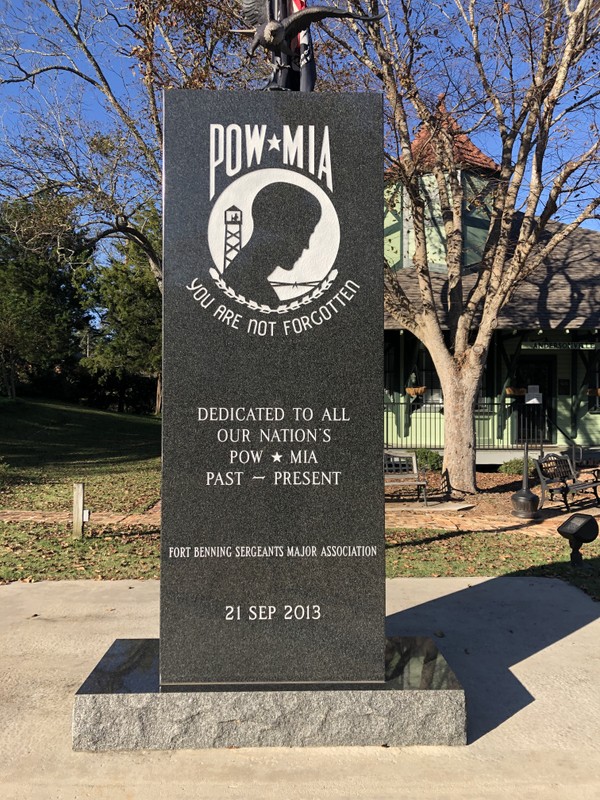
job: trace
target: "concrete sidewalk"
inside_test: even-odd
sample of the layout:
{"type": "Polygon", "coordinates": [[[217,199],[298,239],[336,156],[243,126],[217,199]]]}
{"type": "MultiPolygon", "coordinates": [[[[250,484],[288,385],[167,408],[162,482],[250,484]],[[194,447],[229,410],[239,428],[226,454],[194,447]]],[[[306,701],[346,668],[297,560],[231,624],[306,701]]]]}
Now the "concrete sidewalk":
{"type": "Polygon", "coordinates": [[[433,579],[396,579],[388,582],[388,633],[433,635],[467,691],[470,743],[465,747],[270,749],[113,753],[74,753],[71,749],[71,713],[74,693],[114,639],[158,636],[158,581],[141,581],[14,584],[0,587],[0,795],[4,800],[125,799],[224,798],[290,800],[377,798],[512,800],[597,799],[600,795],[600,653],[600,606],[574,588],[554,579],[520,578],[471,579],[441,578],[433,579]]]}

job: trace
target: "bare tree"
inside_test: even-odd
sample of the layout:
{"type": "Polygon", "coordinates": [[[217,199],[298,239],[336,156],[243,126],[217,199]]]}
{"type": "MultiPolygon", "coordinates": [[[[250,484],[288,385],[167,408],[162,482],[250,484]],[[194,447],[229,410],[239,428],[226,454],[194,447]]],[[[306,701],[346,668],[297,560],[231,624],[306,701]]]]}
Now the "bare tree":
{"type": "Polygon", "coordinates": [[[600,201],[598,187],[599,141],[598,132],[600,5],[596,0],[376,0],[361,3],[349,0],[351,10],[374,15],[385,10],[383,22],[352,26],[352,34],[327,29],[348,69],[354,69],[358,85],[383,88],[388,116],[387,145],[391,172],[407,200],[414,229],[412,270],[387,271],[386,310],[427,347],[440,378],[444,399],[445,438],[444,465],[454,490],[476,492],[474,410],[483,369],[500,311],[510,300],[515,288],[540,266],[555,247],[585,221],[595,217],[600,201]],[[499,164],[486,189],[490,211],[487,235],[476,274],[468,276],[464,267],[465,189],[461,175],[464,134],[480,138],[499,164]],[[443,226],[447,286],[443,300],[430,269],[426,191],[433,185],[443,226]],[[406,292],[409,276],[417,286],[417,303],[406,292]],[[432,175],[426,190],[423,173],[432,175]],[[417,131],[421,147],[413,146],[417,131]]]}
{"type": "MultiPolygon", "coordinates": [[[[162,128],[161,117],[161,93],[164,88],[210,88],[235,81],[243,86],[249,75],[241,59],[230,55],[232,40],[230,29],[237,7],[235,2],[137,0],[132,4],[109,0],[101,5],[88,0],[31,0],[23,5],[1,1],[0,82],[4,104],[0,142],[0,193],[7,197],[60,197],[61,205],[69,208],[69,215],[53,214],[38,221],[44,232],[51,228],[59,238],[75,216],[89,246],[117,237],[133,241],[145,254],[160,286],[162,276],[161,258],[145,229],[145,208],[149,220],[154,209],[160,209],[162,128]]],[[[19,230],[15,220],[15,230],[33,250],[38,242],[35,226],[19,230]]],[[[40,210],[57,204],[50,202],[35,204],[40,210]]]]}

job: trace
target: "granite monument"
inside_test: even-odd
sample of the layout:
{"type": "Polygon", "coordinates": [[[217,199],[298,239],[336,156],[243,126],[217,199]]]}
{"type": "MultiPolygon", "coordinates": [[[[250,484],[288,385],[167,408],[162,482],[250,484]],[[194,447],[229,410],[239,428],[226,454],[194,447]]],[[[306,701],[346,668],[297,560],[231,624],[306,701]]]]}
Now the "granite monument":
{"type": "Polygon", "coordinates": [[[279,746],[464,744],[466,740],[465,696],[458,681],[430,638],[385,637],[382,436],[383,186],[381,97],[370,95],[173,91],[166,94],[164,188],[164,388],[160,640],[117,640],[75,695],[72,744],[76,750],[279,746]]]}
{"type": "Polygon", "coordinates": [[[225,93],[172,91],[166,94],[164,187],[164,388],[161,589],[161,685],[307,683],[384,681],[384,583],[381,395],[382,283],[382,98],[371,94],[323,96],[292,93],[225,93]]]}

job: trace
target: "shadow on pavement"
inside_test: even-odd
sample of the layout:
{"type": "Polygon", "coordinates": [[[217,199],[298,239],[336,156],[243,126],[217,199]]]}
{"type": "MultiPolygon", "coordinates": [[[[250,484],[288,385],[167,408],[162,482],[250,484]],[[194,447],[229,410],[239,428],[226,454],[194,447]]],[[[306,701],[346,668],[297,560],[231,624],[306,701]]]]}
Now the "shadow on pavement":
{"type": "MultiPolygon", "coordinates": [[[[386,636],[433,636],[467,694],[468,741],[473,742],[498,726],[533,702],[535,698],[511,672],[513,666],[538,653],[596,620],[600,615],[600,605],[579,590],[557,579],[543,579],[519,576],[504,576],[473,583],[467,588],[388,616],[386,622],[386,636]]],[[[600,558],[586,562],[599,575],[600,558]]],[[[568,663],[565,667],[564,680],[568,680],[568,663]]]]}

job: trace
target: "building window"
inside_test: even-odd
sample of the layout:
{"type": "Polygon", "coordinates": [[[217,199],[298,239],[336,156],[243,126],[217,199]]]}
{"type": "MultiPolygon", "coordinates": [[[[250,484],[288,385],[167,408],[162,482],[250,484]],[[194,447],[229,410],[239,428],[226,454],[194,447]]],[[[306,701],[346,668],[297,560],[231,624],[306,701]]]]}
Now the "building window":
{"type": "Polygon", "coordinates": [[[425,386],[426,390],[423,396],[423,404],[443,403],[443,397],[439,378],[428,350],[421,344],[419,348],[415,373],[411,377],[410,383],[415,386],[425,386]]]}
{"type": "MultiPolygon", "coordinates": [[[[422,397],[422,403],[427,404],[443,404],[443,394],[440,380],[428,350],[420,343],[415,368],[409,377],[408,386],[425,386],[426,390],[422,397]]],[[[478,407],[486,407],[489,403],[489,397],[487,383],[487,365],[485,365],[480,379],[478,395],[476,403],[478,407]]]]}
{"type": "Polygon", "coordinates": [[[490,401],[493,396],[489,391],[488,378],[488,371],[487,364],[485,364],[482,373],[479,384],[478,394],[476,402],[476,406],[479,408],[485,408],[489,405],[490,401]]]}
{"type": "Polygon", "coordinates": [[[400,381],[400,338],[399,331],[384,331],[384,389],[391,395],[401,390],[400,381]]]}
{"type": "Polygon", "coordinates": [[[587,374],[589,385],[587,390],[588,398],[588,411],[593,414],[600,414],[600,358],[598,358],[598,352],[595,351],[590,355],[591,361],[587,369],[587,374]]]}

